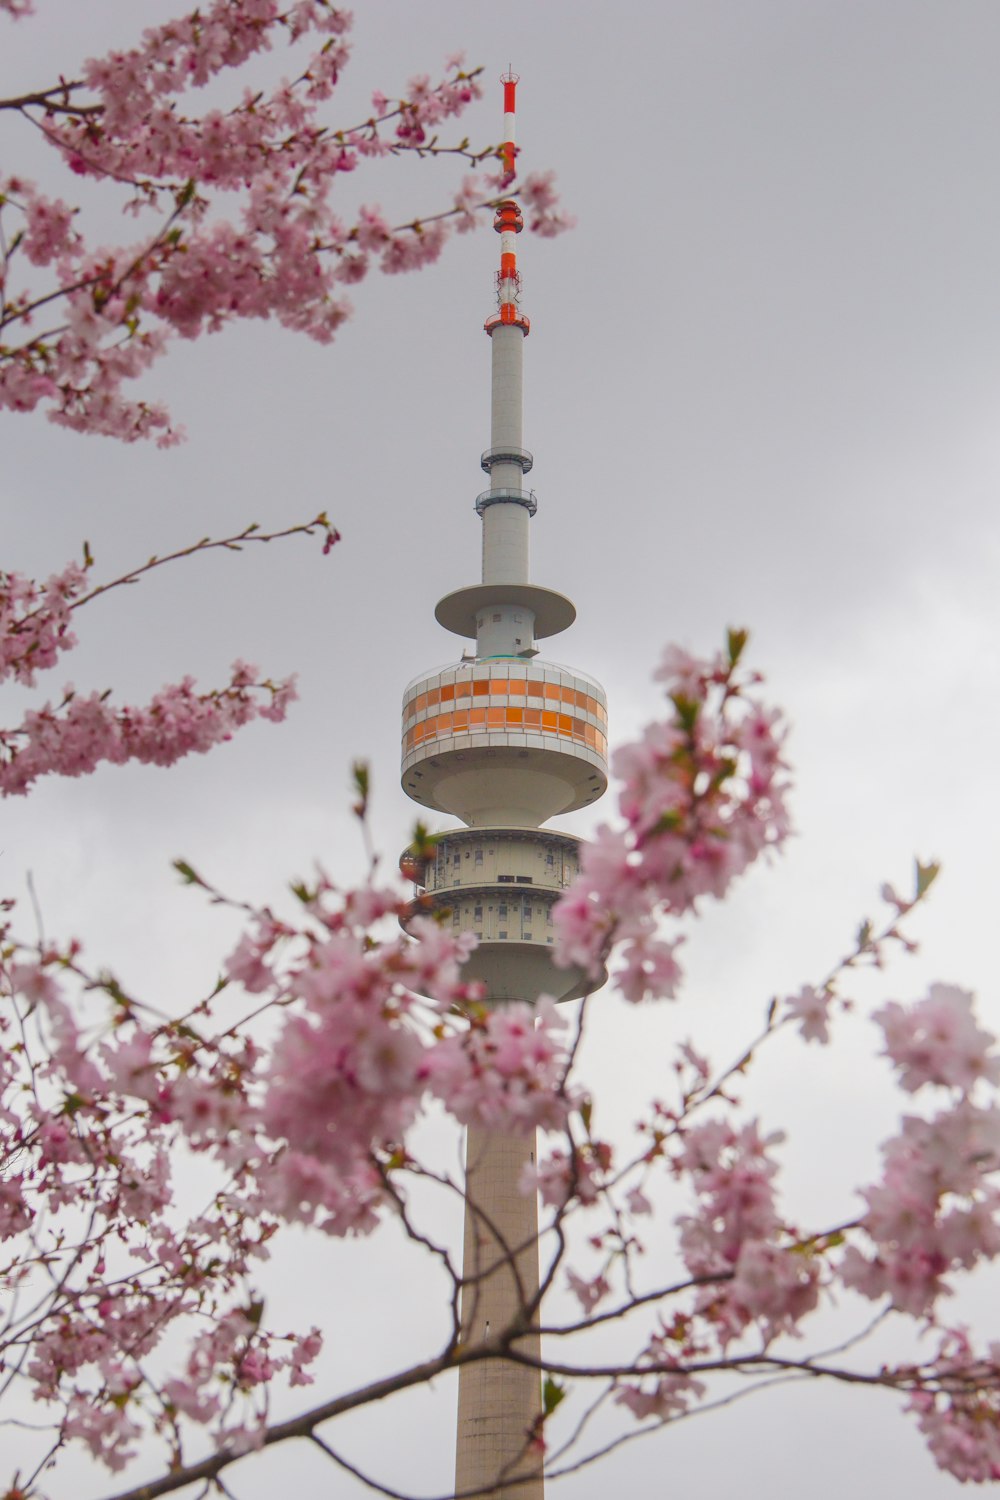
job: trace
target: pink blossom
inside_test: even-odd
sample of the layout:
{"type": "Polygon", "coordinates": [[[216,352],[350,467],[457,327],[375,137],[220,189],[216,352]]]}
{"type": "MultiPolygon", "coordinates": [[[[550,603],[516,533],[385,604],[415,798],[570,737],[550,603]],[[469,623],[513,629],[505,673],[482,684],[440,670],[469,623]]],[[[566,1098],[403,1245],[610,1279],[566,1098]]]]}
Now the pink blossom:
{"type": "Polygon", "coordinates": [[[8,1177],[0,1177],[0,1240],[7,1240],[25,1231],[31,1224],[33,1215],[25,1199],[23,1189],[23,1177],[8,1177]]]}
{"type": "Polygon", "coordinates": [[[441,1039],[427,1055],[422,1071],[430,1091],[439,1097],[462,1124],[475,1123],[522,1133],[539,1127],[556,1128],[565,1121],[569,1105],[561,1087],[568,1056],[556,1035],[566,1027],[551,1001],[542,998],[535,1006],[515,1004],[488,1010],[463,1031],[441,1039]]]}
{"type": "Polygon", "coordinates": [[[141,1433],[141,1427],[128,1415],[127,1406],[114,1401],[98,1401],[89,1396],[77,1393],[70,1398],[67,1414],[62,1424],[61,1437],[67,1441],[79,1439],[89,1448],[93,1456],[114,1472],[122,1470],[136,1455],[135,1441],[141,1433]]]}
{"type": "Polygon", "coordinates": [[[626,1202],[629,1212],[638,1216],[651,1214],[653,1210],[652,1204],[643,1191],[638,1187],[632,1187],[626,1195],[626,1202]]]}
{"type": "Polygon", "coordinates": [[[197,1423],[206,1424],[214,1418],[218,1412],[220,1404],[218,1395],[206,1392],[200,1387],[189,1380],[170,1378],[163,1383],[163,1394],[166,1400],[181,1413],[197,1423]]]}
{"type": "Polygon", "coordinates": [[[819,1304],[819,1263],[816,1257],[795,1247],[785,1248],[760,1240],[751,1240],[741,1246],[732,1281],[722,1292],[726,1302],[737,1307],[739,1327],[735,1331],[741,1331],[744,1319],[758,1323],[766,1344],[782,1334],[797,1334],[802,1319],[819,1304]]]}
{"type": "Polygon", "coordinates": [[[519,195],[529,213],[528,223],[531,230],[545,237],[553,237],[574,226],[576,220],[560,208],[554,184],[555,175],[552,171],[529,173],[519,185],[519,195]]]}
{"type": "Polygon", "coordinates": [[[579,1301],[585,1316],[589,1315],[610,1292],[611,1286],[603,1274],[598,1275],[588,1281],[581,1277],[571,1269],[567,1269],[567,1278],[570,1288],[579,1301]]]}
{"type": "Polygon", "coordinates": [[[973,996],[954,986],[933,983],[926,998],[907,1009],[896,1002],[890,1002],[873,1016],[884,1032],[885,1051],[899,1070],[901,1087],[913,1093],[926,1083],[970,1090],[979,1078],[995,1084],[1000,1080],[1000,1060],[989,1054],[996,1038],[978,1026],[973,1013],[973,996]]]}
{"type": "MultiPolygon", "coordinates": [[[[705,1383],[682,1370],[650,1376],[643,1384],[623,1383],[615,1396],[616,1403],[626,1407],[638,1421],[653,1417],[665,1422],[684,1414],[706,1391],[705,1383]]],[[[648,1354],[652,1362],[661,1363],[663,1358],[659,1341],[655,1341],[648,1354]]]]}
{"type": "Polygon", "coordinates": [[[613,1162],[613,1150],[607,1142],[594,1142],[576,1148],[570,1156],[562,1147],[557,1147],[535,1164],[528,1164],[521,1174],[520,1189],[523,1193],[538,1192],[543,1203],[563,1209],[574,1199],[584,1206],[596,1205],[608,1181],[613,1162]]]}
{"type": "Polygon", "coordinates": [[[862,1192],[868,1207],[860,1222],[872,1245],[867,1257],[857,1244],[847,1246],[840,1270],[842,1280],[873,1300],[888,1296],[893,1306],[919,1317],[931,1311],[938,1298],[952,1291],[946,1275],[957,1267],[967,1268],[1000,1254],[1000,1195],[991,1178],[1000,1168],[1000,1110],[982,1109],[963,1098],[955,1106],[929,1119],[904,1117],[902,1131],[883,1146],[884,1169],[881,1181],[862,1192]]]}
{"type": "Polygon", "coordinates": [[[754,1121],[737,1130],[722,1121],[710,1121],[686,1131],[674,1163],[676,1172],[687,1175],[699,1201],[696,1213],[679,1218],[681,1250],[690,1273],[696,1276],[727,1274],[737,1262],[744,1242],[770,1240],[779,1226],[772,1185],[778,1168],[769,1151],[781,1139],[780,1135],[761,1136],[754,1121]]]}
{"type": "Polygon", "coordinates": [[[813,986],[805,985],[798,994],[785,1000],[784,1016],[800,1023],[800,1034],[805,1041],[816,1041],[822,1044],[829,1043],[829,1011],[832,995],[828,990],[817,991],[813,986]]]}
{"type": "Polygon", "coordinates": [[[323,1340],[321,1333],[317,1328],[313,1328],[308,1335],[294,1338],[291,1360],[290,1385],[297,1386],[313,1384],[315,1377],[304,1368],[316,1359],[322,1350],[323,1340]]]}

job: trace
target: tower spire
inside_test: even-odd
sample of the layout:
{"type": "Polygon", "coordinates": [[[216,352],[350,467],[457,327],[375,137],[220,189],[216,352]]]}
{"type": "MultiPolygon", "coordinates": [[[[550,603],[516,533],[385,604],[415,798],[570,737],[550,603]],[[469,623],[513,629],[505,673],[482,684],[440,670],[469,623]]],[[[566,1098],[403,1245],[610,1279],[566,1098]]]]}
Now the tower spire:
{"type": "MultiPolygon", "coordinates": [[[[478,495],[474,506],[482,521],[482,584],[461,589],[440,600],[435,612],[438,622],[457,635],[476,640],[476,659],[487,660],[506,657],[528,659],[537,654],[536,641],[567,629],[575,619],[575,607],[563,594],[529,583],[529,522],[538,509],[535,491],[524,486],[524,478],[533,466],[533,454],[523,446],[523,376],[524,342],[530,331],[530,321],[520,308],[521,282],[517,264],[516,237],[523,229],[523,217],[514,197],[502,199],[495,210],[494,229],[500,236],[500,265],[496,275],[497,310],[483,324],[492,346],[490,446],[481,454],[481,466],[490,478],[489,488],[478,495]]],[[[513,177],[517,157],[515,111],[517,76],[511,70],[503,76],[505,140],[499,149],[505,179],[513,177]]]]}
{"type": "MultiPolygon", "coordinates": [[[[517,268],[516,237],[524,228],[520,207],[512,197],[497,204],[493,228],[501,237],[500,269],[497,274],[497,291],[498,311],[484,326],[491,335],[496,324],[518,324],[526,337],[530,329],[530,322],[519,310],[520,281],[517,268]]],[[[516,171],[516,90],[519,78],[509,69],[502,79],[504,94],[504,125],[505,139],[499,149],[505,185],[513,181],[516,171]]]]}

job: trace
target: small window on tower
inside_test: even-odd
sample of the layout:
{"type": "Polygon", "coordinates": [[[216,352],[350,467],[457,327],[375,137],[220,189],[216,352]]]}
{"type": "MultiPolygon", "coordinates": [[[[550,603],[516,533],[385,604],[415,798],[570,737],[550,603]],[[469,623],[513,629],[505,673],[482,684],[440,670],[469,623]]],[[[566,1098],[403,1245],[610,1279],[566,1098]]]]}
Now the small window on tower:
{"type": "Polygon", "coordinates": [[[480,904],[474,907],[474,920],[481,922],[483,917],[483,908],[480,904]]]}
{"type": "Polygon", "coordinates": [[[508,935],[507,930],[500,930],[498,935],[499,939],[503,940],[507,939],[508,935]]]}
{"type": "Polygon", "coordinates": [[[480,848],[475,851],[475,862],[476,866],[481,866],[483,863],[483,850],[480,848]]]}

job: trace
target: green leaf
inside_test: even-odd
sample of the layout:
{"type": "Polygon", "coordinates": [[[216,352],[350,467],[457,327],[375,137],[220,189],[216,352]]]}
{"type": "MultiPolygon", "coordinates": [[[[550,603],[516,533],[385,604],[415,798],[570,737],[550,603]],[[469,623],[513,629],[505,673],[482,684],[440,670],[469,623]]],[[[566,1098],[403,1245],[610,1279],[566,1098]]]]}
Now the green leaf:
{"type": "Polygon", "coordinates": [[[745,629],[737,629],[729,628],[727,632],[727,647],[730,666],[735,667],[738,663],[749,638],[749,631],[745,629]]]}
{"type": "Polygon", "coordinates": [[[694,730],[700,711],[700,704],[678,693],[671,698],[682,728],[689,734],[694,730]]]}
{"type": "Polygon", "coordinates": [[[99,980],[106,994],[120,1007],[127,1009],[131,1007],[132,1002],[122,989],[118,981],[112,973],[102,972],[99,976],[99,980]]]}
{"type": "Polygon", "coordinates": [[[173,862],[173,867],[180,875],[184,883],[189,884],[200,885],[204,884],[201,879],[191,865],[182,859],[178,859],[173,862]]]}
{"type": "Polygon", "coordinates": [[[919,900],[930,888],[940,871],[940,864],[936,862],[925,864],[915,860],[916,895],[919,900]]]}
{"type": "Polygon", "coordinates": [[[370,790],[370,770],[367,762],[361,761],[354,761],[351,770],[352,784],[358,799],[355,805],[354,810],[358,816],[365,816],[370,790]]]}
{"type": "Polygon", "coordinates": [[[650,830],[650,836],[656,836],[660,834],[675,831],[683,823],[683,814],[674,808],[664,812],[650,830]]]}
{"type": "Polygon", "coordinates": [[[546,1375],[543,1385],[543,1413],[547,1417],[558,1407],[565,1398],[567,1391],[566,1387],[559,1384],[553,1377],[546,1375]]]}

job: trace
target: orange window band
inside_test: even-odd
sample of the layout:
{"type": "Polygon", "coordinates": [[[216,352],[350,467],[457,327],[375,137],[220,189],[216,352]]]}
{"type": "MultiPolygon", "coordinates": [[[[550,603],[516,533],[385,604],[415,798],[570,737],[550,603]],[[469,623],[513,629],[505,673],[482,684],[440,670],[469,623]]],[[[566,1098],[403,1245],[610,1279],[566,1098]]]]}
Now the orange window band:
{"type": "Polygon", "coordinates": [[[486,729],[492,731],[541,731],[569,738],[605,755],[607,750],[607,736],[582,718],[548,709],[544,710],[501,705],[497,706],[449,711],[430,716],[404,730],[404,746],[407,752],[426,741],[486,729]]]}

